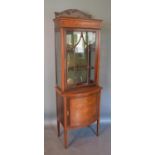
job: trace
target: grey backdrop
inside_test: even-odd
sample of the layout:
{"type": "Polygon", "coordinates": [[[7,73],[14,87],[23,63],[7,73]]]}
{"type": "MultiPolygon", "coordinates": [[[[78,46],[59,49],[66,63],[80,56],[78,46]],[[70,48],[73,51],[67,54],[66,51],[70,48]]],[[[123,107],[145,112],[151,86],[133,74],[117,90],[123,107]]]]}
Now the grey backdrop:
{"type": "Polygon", "coordinates": [[[54,90],[55,84],[55,53],[54,48],[55,50],[54,43],[54,26],[53,22],[54,14],[55,11],[61,11],[67,9],[78,9],[86,12],[92,14],[94,18],[103,19],[104,21],[104,26],[101,32],[101,52],[100,57],[101,55],[100,72],[100,85],[104,87],[103,88],[101,99],[101,120],[104,121],[110,121],[111,111],[111,48],[111,9],[111,4],[110,0],[60,0],[45,0],[44,7],[44,18],[45,22],[44,27],[45,25],[44,40],[44,52],[45,50],[44,60],[45,64],[44,65],[44,101],[45,123],[48,122],[52,122],[52,120],[56,119],[56,107],[55,88],[54,90]]]}

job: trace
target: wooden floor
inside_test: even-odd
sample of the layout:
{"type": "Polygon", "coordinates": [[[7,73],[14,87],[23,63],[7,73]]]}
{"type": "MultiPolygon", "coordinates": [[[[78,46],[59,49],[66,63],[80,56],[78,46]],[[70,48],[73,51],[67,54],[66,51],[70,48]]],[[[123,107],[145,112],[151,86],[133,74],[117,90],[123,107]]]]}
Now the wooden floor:
{"type": "Polygon", "coordinates": [[[45,140],[44,145],[45,154],[43,155],[111,155],[111,126],[108,124],[101,124],[100,131],[100,136],[98,137],[96,137],[95,132],[95,125],[85,128],[70,130],[69,133],[69,145],[67,149],[64,149],[63,142],[63,133],[61,130],[61,135],[58,139],[57,135],[57,131],[55,126],[45,126],[45,140]]]}

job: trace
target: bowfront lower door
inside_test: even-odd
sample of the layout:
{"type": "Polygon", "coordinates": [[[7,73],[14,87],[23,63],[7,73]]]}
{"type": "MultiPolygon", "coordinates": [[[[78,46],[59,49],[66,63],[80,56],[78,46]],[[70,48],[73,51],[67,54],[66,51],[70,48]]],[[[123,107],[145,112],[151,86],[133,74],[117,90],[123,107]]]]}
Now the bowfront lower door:
{"type": "Polygon", "coordinates": [[[66,29],[65,34],[66,62],[66,84],[67,88],[73,88],[82,86],[87,85],[95,84],[95,71],[96,59],[97,47],[96,49],[97,43],[97,32],[93,30],[72,30],[66,29]]]}

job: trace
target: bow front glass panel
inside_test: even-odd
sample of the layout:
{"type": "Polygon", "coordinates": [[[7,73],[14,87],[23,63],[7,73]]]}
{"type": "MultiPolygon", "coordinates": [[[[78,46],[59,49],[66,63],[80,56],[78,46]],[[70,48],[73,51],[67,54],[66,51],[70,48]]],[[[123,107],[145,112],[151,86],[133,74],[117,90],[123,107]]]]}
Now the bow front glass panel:
{"type": "Polygon", "coordinates": [[[74,87],[82,85],[92,84],[96,81],[94,81],[95,73],[95,64],[96,44],[96,31],[75,31],[67,30],[66,33],[66,47],[67,67],[67,87],[74,87]]]}

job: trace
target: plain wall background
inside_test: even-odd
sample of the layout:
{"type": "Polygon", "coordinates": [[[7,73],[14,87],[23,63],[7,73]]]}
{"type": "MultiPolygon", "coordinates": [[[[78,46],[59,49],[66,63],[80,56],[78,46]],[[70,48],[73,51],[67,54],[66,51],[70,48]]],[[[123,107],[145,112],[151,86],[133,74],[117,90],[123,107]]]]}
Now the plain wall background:
{"type": "Polygon", "coordinates": [[[109,0],[66,0],[62,1],[58,0],[45,0],[44,7],[44,18],[45,22],[44,26],[45,30],[44,35],[44,53],[45,51],[44,58],[44,93],[44,112],[45,124],[46,122],[50,122],[55,119],[56,119],[56,107],[55,88],[54,90],[55,84],[55,54],[54,29],[54,25],[53,20],[54,16],[54,12],[57,11],[57,12],[62,11],[66,9],[78,9],[90,14],[92,14],[94,18],[103,19],[104,21],[104,25],[102,30],[101,31],[101,38],[100,71],[100,84],[103,88],[102,94],[101,97],[101,120],[106,121],[110,121],[111,115],[111,13],[111,1],[109,0]]]}

